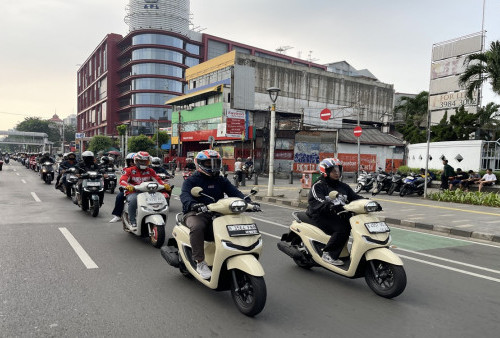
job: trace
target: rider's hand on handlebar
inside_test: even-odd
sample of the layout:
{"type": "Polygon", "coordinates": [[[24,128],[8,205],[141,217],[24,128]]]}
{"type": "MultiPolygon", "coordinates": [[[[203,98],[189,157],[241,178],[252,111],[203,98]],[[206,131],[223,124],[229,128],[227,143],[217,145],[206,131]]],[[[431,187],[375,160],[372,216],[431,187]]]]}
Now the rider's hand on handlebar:
{"type": "Polygon", "coordinates": [[[134,186],[130,185],[127,185],[125,189],[129,192],[133,192],[135,190],[134,186]]]}
{"type": "Polygon", "coordinates": [[[331,204],[329,207],[330,212],[337,214],[338,213],[344,210],[344,209],[342,204],[335,205],[331,204]]]}
{"type": "Polygon", "coordinates": [[[198,213],[207,212],[208,210],[207,206],[205,204],[201,203],[196,203],[191,206],[191,210],[196,212],[198,213]]]}
{"type": "Polygon", "coordinates": [[[256,202],[252,202],[248,204],[251,206],[252,206],[251,212],[252,211],[256,212],[261,211],[261,208],[259,203],[256,202]]]}
{"type": "Polygon", "coordinates": [[[171,191],[171,186],[167,183],[163,185],[165,186],[164,187],[166,191],[171,191]]]}

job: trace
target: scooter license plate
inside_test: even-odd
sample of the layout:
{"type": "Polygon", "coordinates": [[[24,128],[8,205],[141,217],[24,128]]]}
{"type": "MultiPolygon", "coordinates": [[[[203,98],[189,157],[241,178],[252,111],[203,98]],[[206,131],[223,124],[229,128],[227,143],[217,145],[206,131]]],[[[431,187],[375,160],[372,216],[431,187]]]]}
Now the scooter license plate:
{"type": "Polygon", "coordinates": [[[230,237],[247,236],[256,235],[260,234],[256,224],[255,223],[253,224],[229,225],[227,225],[227,230],[230,237]]]}
{"type": "Polygon", "coordinates": [[[371,223],[365,223],[365,226],[370,233],[381,233],[390,232],[390,230],[386,223],[384,222],[373,222],[371,223]]]}
{"type": "Polygon", "coordinates": [[[87,182],[87,186],[92,187],[98,187],[100,186],[100,182],[87,182]]]}
{"type": "Polygon", "coordinates": [[[146,203],[151,204],[157,204],[162,203],[162,200],[160,196],[156,195],[150,195],[146,197],[146,203]]]}

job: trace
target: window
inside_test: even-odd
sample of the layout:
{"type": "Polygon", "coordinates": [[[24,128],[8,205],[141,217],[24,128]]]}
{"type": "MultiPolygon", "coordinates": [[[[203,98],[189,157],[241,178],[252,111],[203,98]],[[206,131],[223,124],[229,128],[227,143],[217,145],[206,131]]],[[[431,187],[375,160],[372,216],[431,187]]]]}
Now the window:
{"type": "Polygon", "coordinates": [[[166,101],[172,98],[178,96],[176,95],[167,94],[153,93],[136,93],[138,94],[133,94],[132,97],[131,104],[134,105],[144,104],[157,105],[164,105],[166,101]]]}
{"type": "Polygon", "coordinates": [[[199,64],[199,59],[190,57],[186,57],[185,60],[185,65],[189,66],[187,67],[192,67],[199,64]]]}
{"type": "Polygon", "coordinates": [[[177,77],[183,79],[183,69],[179,67],[171,65],[160,64],[152,63],[141,63],[143,64],[132,65],[132,75],[152,74],[157,75],[163,75],[177,77]]]}
{"type": "Polygon", "coordinates": [[[178,48],[183,49],[183,40],[178,38],[166,35],[158,34],[141,34],[133,37],[132,40],[132,45],[153,44],[169,46],[178,48]]]}
{"type": "Polygon", "coordinates": [[[132,51],[132,60],[150,59],[170,61],[179,63],[183,63],[183,56],[181,53],[173,51],[156,48],[143,48],[145,49],[140,49],[132,51]]]}
{"type": "Polygon", "coordinates": [[[107,102],[104,102],[101,106],[101,115],[102,121],[106,121],[107,119],[107,102]]]}
{"type": "Polygon", "coordinates": [[[132,82],[132,90],[157,90],[170,91],[175,92],[182,93],[182,89],[183,87],[182,82],[174,80],[169,79],[153,78],[143,78],[139,79],[134,79],[132,82]]]}
{"type": "Polygon", "coordinates": [[[186,51],[191,54],[200,55],[200,47],[197,45],[192,44],[188,43],[186,45],[186,51]]]}

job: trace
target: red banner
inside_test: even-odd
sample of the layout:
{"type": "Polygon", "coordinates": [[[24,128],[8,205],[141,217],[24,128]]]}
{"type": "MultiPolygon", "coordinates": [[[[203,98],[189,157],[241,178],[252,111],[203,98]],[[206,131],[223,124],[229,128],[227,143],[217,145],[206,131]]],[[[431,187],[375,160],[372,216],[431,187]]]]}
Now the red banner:
{"type": "Polygon", "coordinates": [[[274,158],[277,160],[293,160],[294,158],[294,151],[292,150],[275,150],[274,158]]]}
{"type": "MultiPolygon", "coordinates": [[[[343,164],[343,171],[348,172],[357,172],[357,160],[358,154],[347,154],[339,153],[338,158],[343,164]]],[[[361,154],[360,157],[361,161],[361,165],[367,172],[372,172],[376,170],[376,155],[370,154],[361,154]]]]}
{"type": "Polygon", "coordinates": [[[397,170],[399,167],[403,165],[403,160],[401,159],[386,159],[386,163],[385,170],[387,172],[392,172],[393,170],[397,170]],[[393,169],[393,165],[394,163],[394,167],[393,169]]]}
{"type": "Polygon", "coordinates": [[[198,141],[208,141],[208,136],[212,136],[217,140],[230,140],[241,139],[241,134],[237,137],[223,137],[217,136],[217,131],[218,130],[215,129],[211,130],[204,130],[189,132],[181,132],[181,141],[183,142],[198,141]]]}
{"type": "Polygon", "coordinates": [[[314,171],[318,170],[318,164],[306,163],[295,163],[294,162],[293,167],[294,172],[298,172],[300,173],[306,171],[314,171]]]}

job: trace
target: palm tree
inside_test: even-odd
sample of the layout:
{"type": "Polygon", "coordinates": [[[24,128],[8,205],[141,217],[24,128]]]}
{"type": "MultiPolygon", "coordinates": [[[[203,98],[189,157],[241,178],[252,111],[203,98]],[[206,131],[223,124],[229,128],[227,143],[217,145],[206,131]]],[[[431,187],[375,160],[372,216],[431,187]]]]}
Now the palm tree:
{"type": "Polygon", "coordinates": [[[428,110],[428,91],[423,91],[414,97],[402,96],[400,100],[401,103],[397,106],[394,109],[395,114],[401,113],[404,121],[404,123],[410,123],[417,127],[423,126],[427,116],[428,110]]]}
{"type": "Polygon", "coordinates": [[[472,100],[475,91],[481,88],[482,83],[488,80],[492,86],[492,91],[500,95],[500,41],[497,40],[491,43],[489,50],[481,53],[475,53],[467,56],[465,61],[466,69],[464,73],[459,78],[459,84],[467,89],[467,97],[472,100]],[[478,62],[470,63],[477,60],[478,62]]]}
{"type": "Polygon", "coordinates": [[[500,116],[500,112],[498,112],[500,105],[490,102],[484,107],[479,108],[476,114],[477,138],[487,140],[492,140],[496,139],[496,135],[498,132],[500,126],[500,122],[497,118],[500,116]]]}

